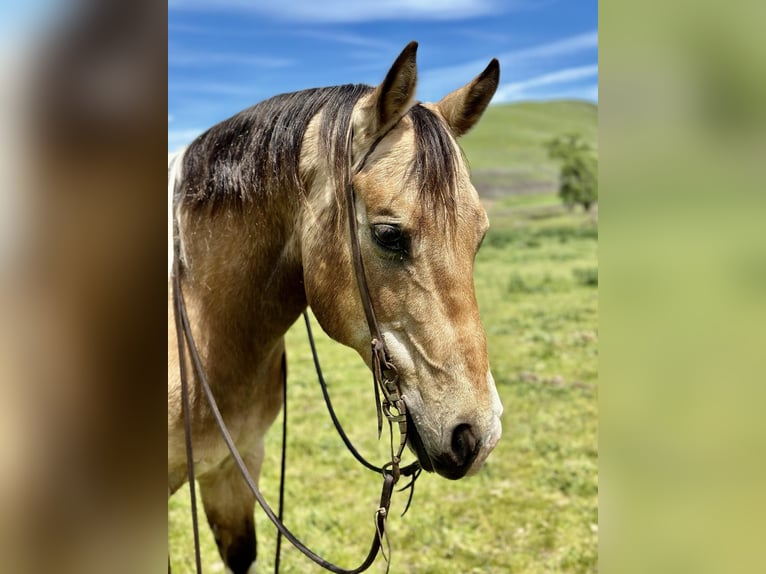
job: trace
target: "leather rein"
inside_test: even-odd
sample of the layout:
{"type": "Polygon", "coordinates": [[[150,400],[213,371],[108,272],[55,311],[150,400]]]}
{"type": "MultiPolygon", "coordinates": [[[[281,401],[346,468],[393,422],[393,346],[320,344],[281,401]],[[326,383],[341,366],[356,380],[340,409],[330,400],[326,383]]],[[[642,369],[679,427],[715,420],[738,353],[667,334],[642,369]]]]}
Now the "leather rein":
{"type": "MultiPolygon", "coordinates": [[[[342,568],[326,560],[304,545],[282,522],[287,416],[286,367],[283,355],[283,381],[284,403],[282,451],[282,466],[278,515],[269,506],[249,472],[226,426],[209,385],[191,328],[181,285],[181,271],[178,222],[174,222],[173,298],[178,347],[188,473],[197,572],[202,573],[199,541],[191,428],[189,389],[186,356],[188,350],[196,379],[203,391],[225,442],[244,479],[257,501],[278,531],[275,565],[275,573],[279,570],[281,536],[285,537],[301,552],[324,569],[339,574],[356,574],[369,569],[380,550],[390,567],[390,552],[382,551],[382,541],[387,539],[386,527],[393,489],[401,476],[411,476],[410,482],[400,490],[410,489],[409,499],[402,515],[408,510],[414,490],[414,484],[422,469],[417,461],[400,468],[401,456],[406,445],[408,430],[406,405],[400,391],[398,371],[392,361],[378,324],[365,273],[359,238],[355,191],[352,178],[363,169],[372,153],[387,134],[394,128],[394,124],[376,139],[345,183],[345,198],[347,202],[352,263],[361,301],[370,333],[371,359],[379,439],[381,435],[383,414],[388,421],[391,447],[389,462],[379,467],[367,461],[353,445],[344,431],[334,411],[320,366],[307,312],[303,313],[317,375],[328,410],[335,427],[344,443],[355,458],[368,469],[382,475],[383,481],[379,506],[375,513],[375,532],[368,554],[358,567],[351,569],[342,568]],[[398,446],[394,447],[393,424],[398,426],[400,438],[398,446]]],[[[347,154],[351,166],[353,132],[348,135],[347,154]]]]}

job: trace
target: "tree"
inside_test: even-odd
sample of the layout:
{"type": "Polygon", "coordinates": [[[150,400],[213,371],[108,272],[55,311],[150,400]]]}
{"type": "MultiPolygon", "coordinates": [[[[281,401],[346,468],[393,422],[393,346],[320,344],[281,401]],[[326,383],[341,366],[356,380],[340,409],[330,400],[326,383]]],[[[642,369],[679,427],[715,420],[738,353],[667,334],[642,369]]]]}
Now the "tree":
{"type": "Polygon", "coordinates": [[[598,160],[595,150],[577,134],[570,134],[553,139],[545,144],[550,158],[561,162],[559,182],[559,195],[564,203],[571,209],[577,204],[582,205],[585,211],[589,211],[591,207],[598,199],[598,160]]]}

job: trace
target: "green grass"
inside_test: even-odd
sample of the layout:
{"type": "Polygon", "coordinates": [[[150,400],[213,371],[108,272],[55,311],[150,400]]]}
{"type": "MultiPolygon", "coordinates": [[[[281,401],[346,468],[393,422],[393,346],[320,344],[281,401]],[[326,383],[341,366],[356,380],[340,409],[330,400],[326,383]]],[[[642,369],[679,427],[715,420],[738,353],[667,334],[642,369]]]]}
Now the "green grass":
{"type": "MultiPolygon", "coordinates": [[[[421,475],[408,515],[400,517],[407,495],[396,493],[389,521],[393,573],[503,573],[596,572],[598,535],[597,370],[598,348],[597,293],[598,278],[596,216],[561,208],[554,190],[520,193],[518,174],[542,173],[550,167],[538,143],[573,128],[595,141],[595,107],[577,101],[493,107],[464,146],[474,166],[501,174],[496,183],[500,192],[486,201],[492,226],[476,260],[475,287],[487,336],[492,369],[504,407],[502,439],[478,476],[455,482],[432,475],[421,475]]],[[[381,489],[378,477],[358,466],[335,433],[318,389],[303,326],[300,321],[288,333],[290,427],[288,445],[286,524],[314,550],[345,567],[356,567],[366,554],[373,532],[373,516],[381,489]]],[[[386,460],[385,441],[376,441],[371,376],[355,352],[333,342],[315,327],[320,355],[337,411],[352,440],[371,460],[386,460]]],[[[169,501],[169,550],[175,574],[193,572],[193,549],[187,492],[185,488],[169,501]]],[[[261,484],[267,499],[277,502],[280,419],[267,439],[267,458],[261,484]]],[[[273,571],[274,529],[258,508],[256,514],[259,545],[259,574],[273,571]]],[[[212,536],[201,513],[204,572],[223,572],[212,536]]],[[[322,572],[287,544],[283,546],[282,573],[322,572]]],[[[380,558],[369,572],[385,573],[385,562],[380,558]]]]}

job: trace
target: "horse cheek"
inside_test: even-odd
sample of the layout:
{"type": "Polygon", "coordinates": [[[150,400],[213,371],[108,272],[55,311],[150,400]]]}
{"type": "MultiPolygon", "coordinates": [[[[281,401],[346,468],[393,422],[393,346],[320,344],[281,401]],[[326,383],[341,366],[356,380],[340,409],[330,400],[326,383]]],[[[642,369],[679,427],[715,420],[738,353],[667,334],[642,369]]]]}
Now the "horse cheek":
{"type": "Polygon", "coordinates": [[[339,262],[343,260],[338,254],[330,252],[328,257],[316,260],[307,265],[304,272],[307,301],[323,330],[336,341],[356,349],[360,348],[360,332],[364,332],[366,325],[363,321],[363,314],[352,288],[351,277],[341,272],[343,267],[339,262]]]}

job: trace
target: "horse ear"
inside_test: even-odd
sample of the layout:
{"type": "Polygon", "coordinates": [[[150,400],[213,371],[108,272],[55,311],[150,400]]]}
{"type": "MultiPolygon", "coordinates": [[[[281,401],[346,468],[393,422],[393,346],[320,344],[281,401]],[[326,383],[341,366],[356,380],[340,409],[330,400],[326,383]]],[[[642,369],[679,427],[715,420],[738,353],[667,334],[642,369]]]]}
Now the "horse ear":
{"type": "Polygon", "coordinates": [[[436,104],[440,112],[447,122],[456,137],[460,137],[467,132],[478,122],[496,91],[499,81],[499,63],[497,59],[492,59],[487,68],[467,85],[450,93],[436,104]]]}
{"type": "Polygon", "coordinates": [[[375,90],[370,101],[374,107],[374,122],[373,133],[381,133],[387,129],[396,122],[407,112],[414,102],[417,79],[416,52],[419,44],[414,41],[408,44],[396,59],[384,80],[375,90]]]}

